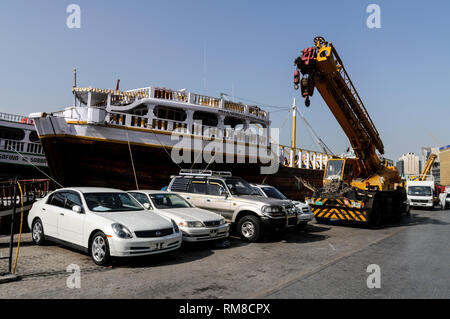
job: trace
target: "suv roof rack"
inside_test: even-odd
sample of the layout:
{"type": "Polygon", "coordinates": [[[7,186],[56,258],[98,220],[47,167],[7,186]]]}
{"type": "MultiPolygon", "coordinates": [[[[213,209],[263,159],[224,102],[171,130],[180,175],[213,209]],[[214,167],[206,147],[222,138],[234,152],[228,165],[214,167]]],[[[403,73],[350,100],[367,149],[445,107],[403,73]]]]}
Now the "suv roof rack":
{"type": "Polygon", "coordinates": [[[228,176],[228,177],[232,176],[232,173],[228,171],[214,171],[210,170],[192,169],[181,169],[179,173],[179,175],[184,176],[228,176]]]}

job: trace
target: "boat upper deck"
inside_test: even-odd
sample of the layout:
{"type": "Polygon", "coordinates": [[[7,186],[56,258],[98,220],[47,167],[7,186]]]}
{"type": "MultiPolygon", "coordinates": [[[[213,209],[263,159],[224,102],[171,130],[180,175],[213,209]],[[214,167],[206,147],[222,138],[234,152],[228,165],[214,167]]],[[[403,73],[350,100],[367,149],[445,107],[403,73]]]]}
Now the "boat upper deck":
{"type": "Polygon", "coordinates": [[[124,91],[106,89],[74,87],[72,91],[81,105],[114,107],[117,112],[117,107],[123,107],[129,109],[141,104],[168,105],[185,109],[193,108],[199,111],[199,107],[206,112],[217,113],[224,113],[228,116],[233,116],[237,118],[246,118],[255,123],[259,123],[265,126],[269,125],[269,113],[255,105],[249,105],[228,100],[224,98],[217,98],[194,93],[183,90],[174,90],[156,87],[148,87],[124,91]]]}

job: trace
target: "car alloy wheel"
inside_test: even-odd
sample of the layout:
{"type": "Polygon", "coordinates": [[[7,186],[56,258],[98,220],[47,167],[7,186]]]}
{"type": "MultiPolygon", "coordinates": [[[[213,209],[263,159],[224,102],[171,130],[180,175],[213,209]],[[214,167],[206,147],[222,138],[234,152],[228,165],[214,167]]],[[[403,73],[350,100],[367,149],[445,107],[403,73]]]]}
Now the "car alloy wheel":
{"type": "Polygon", "coordinates": [[[247,238],[252,238],[250,237],[254,236],[255,231],[255,227],[253,223],[249,221],[245,221],[242,225],[241,228],[241,232],[243,236],[247,238]]]}
{"type": "Polygon", "coordinates": [[[105,239],[100,235],[96,235],[93,240],[91,249],[92,257],[94,261],[100,264],[103,263],[107,253],[107,248],[105,239]]]}
{"type": "Polygon", "coordinates": [[[33,241],[37,244],[41,243],[43,238],[43,229],[42,224],[40,220],[38,220],[33,224],[32,235],[33,241]]]}

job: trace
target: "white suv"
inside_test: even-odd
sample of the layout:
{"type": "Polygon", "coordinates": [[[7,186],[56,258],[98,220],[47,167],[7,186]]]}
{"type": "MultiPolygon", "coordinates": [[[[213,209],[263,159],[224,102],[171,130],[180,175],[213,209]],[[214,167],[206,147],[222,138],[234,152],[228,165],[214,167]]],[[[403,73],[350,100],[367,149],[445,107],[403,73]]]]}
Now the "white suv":
{"type": "Polygon", "coordinates": [[[175,222],[156,214],[150,214],[131,196],[125,192],[118,190],[106,188],[62,188],[49,194],[39,201],[35,202],[28,215],[28,224],[32,232],[32,240],[39,245],[43,244],[45,240],[51,240],[89,253],[95,263],[99,265],[108,265],[111,256],[136,256],[154,254],[175,250],[180,247],[182,240],[182,235],[175,222]]]}

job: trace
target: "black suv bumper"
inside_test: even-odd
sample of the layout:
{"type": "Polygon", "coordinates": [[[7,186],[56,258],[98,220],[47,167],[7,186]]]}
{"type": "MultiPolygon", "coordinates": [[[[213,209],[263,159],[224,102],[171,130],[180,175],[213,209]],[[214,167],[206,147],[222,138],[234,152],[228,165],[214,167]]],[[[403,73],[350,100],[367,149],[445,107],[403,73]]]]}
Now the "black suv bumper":
{"type": "Polygon", "coordinates": [[[293,227],[296,226],[297,222],[297,218],[296,216],[289,218],[285,217],[277,218],[271,218],[266,216],[262,216],[264,217],[261,217],[261,222],[264,229],[273,230],[281,230],[289,227],[293,227]]]}

